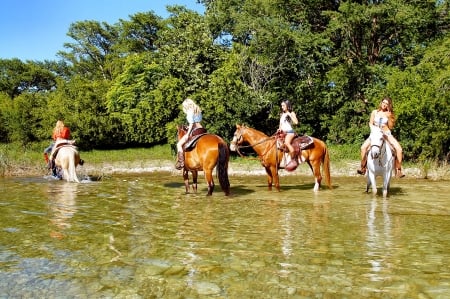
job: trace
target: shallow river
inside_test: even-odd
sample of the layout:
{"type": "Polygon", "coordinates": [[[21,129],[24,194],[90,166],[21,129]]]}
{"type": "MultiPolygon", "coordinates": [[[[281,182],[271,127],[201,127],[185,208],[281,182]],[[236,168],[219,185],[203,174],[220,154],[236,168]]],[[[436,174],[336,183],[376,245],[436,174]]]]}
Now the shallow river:
{"type": "Polygon", "coordinates": [[[203,177],[199,178],[199,194],[185,194],[181,177],[161,172],[141,175],[117,175],[98,181],[85,181],[79,184],[36,178],[0,178],[0,223],[0,298],[362,298],[450,298],[450,185],[448,181],[433,181],[408,178],[393,179],[389,199],[365,194],[365,179],[361,177],[333,178],[333,189],[322,188],[319,193],[313,193],[312,176],[286,176],[281,178],[282,192],[267,191],[265,176],[230,176],[232,196],[225,197],[217,184],[213,197],[207,197],[203,177]]]}

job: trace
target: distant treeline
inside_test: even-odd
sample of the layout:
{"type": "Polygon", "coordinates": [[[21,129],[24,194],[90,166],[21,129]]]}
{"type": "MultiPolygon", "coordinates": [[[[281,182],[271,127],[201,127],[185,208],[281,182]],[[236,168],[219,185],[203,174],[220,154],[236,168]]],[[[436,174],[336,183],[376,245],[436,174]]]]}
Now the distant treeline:
{"type": "Polygon", "coordinates": [[[67,34],[73,42],[62,45],[58,61],[22,61],[18,59],[0,59],[0,143],[19,142],[25,144],[49,139],[56,120],[62,118],[71,129],[74,137],[82,149],[145,146],[175,142],[176,125],[186,123],[180,105],[184,98],[191,97],[203,108],[203,124],[210,131],[230,140],[236,123],[244,123],[272,135],[278,127],[281,100],[291,100],[300,121],[297,131],[323,139],[329,144],[360,143],[369,135],[368,123],[370,111],[376,107],[385,95],[393,99],[397,122],[393,132],[404,148],[405,158],[413,161],[426,159],[443,160],[449,155],[450,133],[450,0],[434,1],[412,0],[359,1],[293,0],[198,0],[206,7],[204,15],[180,6],[168,6],[169,18],[163,19],[151,11],[138,13],[114,24],[89,20],[72,23],[67,34]]]}

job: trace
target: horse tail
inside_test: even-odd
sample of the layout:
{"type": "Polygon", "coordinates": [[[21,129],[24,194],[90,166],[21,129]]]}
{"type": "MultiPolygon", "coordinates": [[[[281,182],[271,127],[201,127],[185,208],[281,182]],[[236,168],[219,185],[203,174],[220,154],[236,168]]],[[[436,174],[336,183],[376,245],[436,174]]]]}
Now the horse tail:
{"type": "Polygon", "coordinates": [[[324,150],[323,165],[323,171],[326,177],[326,181],[327,185],[330,189],[332,189],[330,171],[330,162],[329,151],[325,143],[324,144],[324,150]]]}
{"type": "Polygon", "coordinates": [[[228,146],[224,142],[223,144],[222,142],[218,144],[219,155],[217,169],[217,173],[220,185],[226,196],[230,195],[230,185],[228,175],[229,152],[228,146]]]}

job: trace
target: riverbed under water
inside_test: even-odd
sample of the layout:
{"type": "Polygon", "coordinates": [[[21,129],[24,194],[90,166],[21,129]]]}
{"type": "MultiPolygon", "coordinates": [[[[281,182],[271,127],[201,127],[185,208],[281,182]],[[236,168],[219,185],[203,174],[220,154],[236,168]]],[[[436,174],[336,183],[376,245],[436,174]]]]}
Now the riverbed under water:
{"type": "Polygon", "coordinates": [[[317,193],[313,192],[312,176],[281,176],[281,192],[268,191],[265,176],[230,176],[232,196],[226,198],[217,182],[213,196],[207,197],[203,176],[199,180],[199,193],[185,194],[182,178],[166,171],[136,175],[116,175],[97,181],[86,180],[78,184],[39,178],[0,178],[1,201],[0,258],[0,298],[362,298],[450,298],[450,185],[448,181],[433,181],[409,178],[392,180],[389,198],[365,194],[365,177],[333,177],[333,190],[324,187],[317,193]]]}

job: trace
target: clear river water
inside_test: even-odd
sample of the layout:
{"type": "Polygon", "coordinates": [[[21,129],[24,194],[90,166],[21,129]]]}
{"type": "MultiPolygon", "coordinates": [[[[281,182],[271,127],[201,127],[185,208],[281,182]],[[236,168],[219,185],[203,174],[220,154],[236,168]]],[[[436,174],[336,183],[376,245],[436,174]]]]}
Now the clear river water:
{"type": "Polygon", "coordinates": [[[217,183],[213,196],[207,198],[204,178],[200,177],[198,194],[185,194],[182,178],[166,171],[142,174],[115,175],[96,181],[85,180],[80,183],[69,183],[37,177],[0,178],[0,298],[450,298],[450,182],[410,178],[393,179],[389,198],[365,194],[365,177],[333,177],[333,189],[323,188],[317,193],[313,192],[312,176],[281,176],[281,192],[267,190],[265,176],[230,175],[232,196],[226,198],[217,183]]]}

